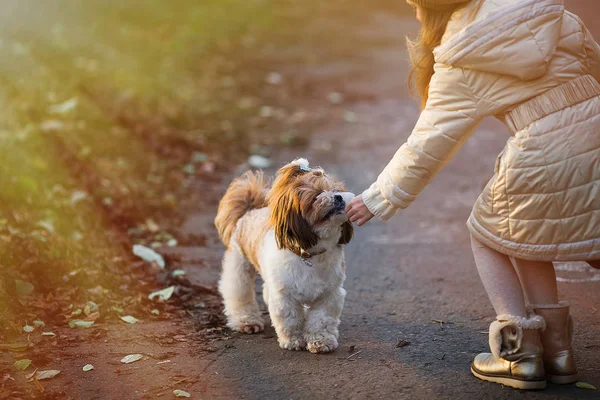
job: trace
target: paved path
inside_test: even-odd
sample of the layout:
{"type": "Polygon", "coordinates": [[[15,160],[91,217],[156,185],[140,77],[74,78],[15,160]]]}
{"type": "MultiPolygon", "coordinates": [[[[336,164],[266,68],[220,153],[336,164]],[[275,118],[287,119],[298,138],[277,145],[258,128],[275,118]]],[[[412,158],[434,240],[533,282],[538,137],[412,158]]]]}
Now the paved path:
{"type": "MultiPolygon", "coordinates": [[[[374,222],[356,230],[355,240],[346,249],[348,269],[346,286],[348,293],[340,330],[341,348],[329,356],[280,350],[271,327],[262,334],[251,336],[235,335],[229,341],[218,343],[220,350],[209,357],[211,362],[204,370],[207,398],[290,399],[352,398],[463,399],[529,398],[534,399],[570,398],[599,398],[599,392],[551,385],[545,392],[525,393],[480,381],[470,376],[469,365],[476,353],[487,350],[487,328],[494,314],[478,278],[470,251],[469,238],[465,223],[474,200],[490,176],[496,155],[506,139],[506,133],[497,122],[489,121],[482,125],[448,166],[410,207],[388,223],[374,222]],[[408,346],[397,348],[398,339],[410,342],[408,346]]],[[[356,65],[360,78],[344,80],[343,92],[354,94],[353,98],[371,98],[376,100],[344,104],[344,108],[355,113],[358,122],[334,122],[315,131],[307,150],[279,153],[274,156],[275,165],[279,166],[298,156],[304,156],[346,181],[351,190],[359,192],[372,182],[399,146],[408,136],[417,116],[417,107],[405,95],[406,60],[403,55],[402,37],[416,26],[394,17],[377,14],[372,24],[359,33],[385,44],[373,47],[368,56],[370,62],[356,65]]],[[[561,297],[572,302],[576,324],[575,345],[582,380],[600,386],[600,275],[587,268],[559,265],[561,297]]],[[[218,275],[218,246],[209,270],[196,271],[195,279],[204,283],[214,282],[218,275]]],[[[187,224],[187,229],[203,231],[211,222],[212,214],[195,215],[187,224]]],[[[309,70],[303,72],[324,79],[322,72],[309,70]]]]}

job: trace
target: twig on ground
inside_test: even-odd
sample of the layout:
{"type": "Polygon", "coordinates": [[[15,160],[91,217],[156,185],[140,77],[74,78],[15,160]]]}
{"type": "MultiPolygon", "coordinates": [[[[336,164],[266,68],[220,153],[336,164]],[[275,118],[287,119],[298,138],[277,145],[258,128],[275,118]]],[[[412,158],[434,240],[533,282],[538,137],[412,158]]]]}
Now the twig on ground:
{"type": "Polygon", "coordinates": [[[364,350],[360,350],[356,352],[347,357],[347,360],[349,360],[353,357],[361,353],[364,350]]]}
{"type": "Polygon", "coordinates": [[[441,320],[433,319],[432,318],[432,322],[437,323],[441,324],[440,325],[440,328],[443,329],[444,329],[444,324],[447,323],[441,320]]]}

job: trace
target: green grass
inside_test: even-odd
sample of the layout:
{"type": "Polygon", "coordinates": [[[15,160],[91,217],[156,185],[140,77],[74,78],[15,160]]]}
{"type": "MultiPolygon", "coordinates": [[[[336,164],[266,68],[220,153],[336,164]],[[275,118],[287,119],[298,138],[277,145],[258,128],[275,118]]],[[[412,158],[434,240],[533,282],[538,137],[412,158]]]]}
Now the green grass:
{"type": "Polygon", "coordinates": [[[222,89],[221,78],[235,60],[227,59],[236,49],[252,43],[253,32],[268,29],[271,21],[269,1],[197,0],[78,0],[43,2],[32,0],[4,0],[0,8],[0,202],[0,314],[8,311],[16,277],[33,282],[39,293],[62,285],[64,276],[89,267],[79,283],[109,287],[119,281],[104,269],[117,256],[122,256],[124,240],[110,230],[124,232],[159,211],[176,207],[178,195],[196,168],[191,161],[192,152],[211,152],[210,138],[221,136],[213,112],[224,107],[223,95],[236,88],[222,89]]]}

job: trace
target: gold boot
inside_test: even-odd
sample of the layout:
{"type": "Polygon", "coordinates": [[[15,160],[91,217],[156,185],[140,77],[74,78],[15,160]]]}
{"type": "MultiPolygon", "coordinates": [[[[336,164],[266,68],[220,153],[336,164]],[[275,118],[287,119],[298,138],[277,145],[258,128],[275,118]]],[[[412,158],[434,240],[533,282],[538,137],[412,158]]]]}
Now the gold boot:
{"type": "Polygon", "coordinates": [[[549,380],[554,383],[561,384],[565,384],[572,383],[577,381],[577,370],[573,354],[572,344],[573,322],[569,314],[569,302],[562,302],[557,305],[534,305],[534,312],[544,318],[546,322],[546,329],[541,335],[541,339],[544,351],[543,358],[545,371],[549,380]]]}
{"type": "Polygon", "coordinates": [[[486,381],[497,383],[519,389],[546,389],[546,383],[539,330],[545,328],[544,318],[532,314],[527,318],[509,315],[501,315],[490,325],[489,336],[489,342],[492,353],[482,353],[476,357],[471,367],[471,371],[476,377],[486,381]]]}

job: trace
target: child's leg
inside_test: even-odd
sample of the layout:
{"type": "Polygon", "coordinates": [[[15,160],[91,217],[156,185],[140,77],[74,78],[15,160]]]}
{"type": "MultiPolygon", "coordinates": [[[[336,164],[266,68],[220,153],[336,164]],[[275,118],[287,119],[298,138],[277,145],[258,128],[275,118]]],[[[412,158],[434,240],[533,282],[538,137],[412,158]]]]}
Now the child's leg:
{"type": "Polygon", "coordinates": [[[511,258],[515,267],[519,274],[524,292],[529,304],[558,304],[558,294],[556,276],[554,267],[551,262],[543,262],[529,261],[515,258],[511,258]]]}
{"type": "Polygon", "coordinates": [[[509,257],[486,246],[471,235],[472,249],[480,277],[492,304],[497,314],[496,320],[490,326],[489,335],[489,341],[491,353],[482,353],[476,356],[471,367],[472,373],[480,379],[522,389],[541,389],[546,387],[545,372],[543,362],[539,331],[544,325],[544,319],[534,315],[528,316],[523,295],[523,290],[516,271],[509,257]]]}
{"type": "Polygon", "coordinates": [[[543,360],[546,374],[552,382],[560,384],[572,383],[577,381],[577,370],[572,347],[573,333],[573,323],[569,313],[569,304],[565,302],[558,303],[556,276],[552,262],[535,262],[517,259],[511,259],[520,276],[523,288],[528,301],[533,307],[534,312],[545,319],[546,329],[541,334],[541,339],[543,346],[543,360]]]}
{"type": "Polygon", "coordinates": [[[522,287],[517,274],[508,256],[500,253],[486,246],[477,240],[475,237],[471,236],[472,250],[480,277],[497,315],[507,314],[520,317],[527,317],[522,287]]]}

